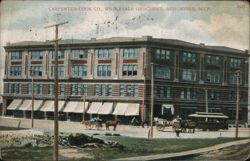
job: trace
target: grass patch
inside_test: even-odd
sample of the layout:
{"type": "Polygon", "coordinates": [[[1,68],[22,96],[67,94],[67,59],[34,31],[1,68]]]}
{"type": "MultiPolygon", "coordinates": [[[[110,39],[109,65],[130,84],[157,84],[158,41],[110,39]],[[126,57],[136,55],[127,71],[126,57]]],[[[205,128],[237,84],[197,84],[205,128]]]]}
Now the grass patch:
{"type": "MultiPolygon", "coordinates": [[[[111,140],[120,142],[124,147],[124,149],[108,148],[88,148],[79,150],[79,153],[83,153],[88,154],[94,158],[69,159],[65,159],[69,161],[74,160],[86,160],[91,161],[95,160],[102,161],[119,158],[138,156],[158,154],[178,152],[206,147],[235,140],[234,138],[228,138],[206,139],[156,139],[150,140],[142,138],[136,138],[117,136],[100,136],[96,136],[97,137],[106,140],[111,140]]],[[[41,148],[35,147],[31,148],[25,147],[27,148],[8,148],[2,149],[2,153],[3,159],[10,160],[18,159],[19,160],[52,160],[53,156],[53,147],[49,147],[41,148]]]]}
{"type": "Polygon", "coordinates": [[[4,126],[0,126],[0,131],[4,131],[15,130],[24,130],[28,128],[24,128],[10,127],[4,126]]]}

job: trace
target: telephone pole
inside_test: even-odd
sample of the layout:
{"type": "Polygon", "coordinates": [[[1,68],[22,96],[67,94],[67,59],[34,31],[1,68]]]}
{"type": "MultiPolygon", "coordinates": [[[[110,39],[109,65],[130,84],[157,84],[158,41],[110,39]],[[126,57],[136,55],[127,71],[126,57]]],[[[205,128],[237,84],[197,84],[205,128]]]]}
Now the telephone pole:
{"type": "Polygon", "coordinates": [[[54,107],[55,105],[54,112],[54,160],[57,161],[58,161],[59,152],[58,148],[59,138],[58,134],[59,136],[58,115],[58,41],[62,40],[60,39],[58,39],[58,27],[61,25],[67,24],[69,22],[61,22],[63,23],[59,23],[52,25],[46,26],[43,28],[48,28],[55,27],[55,40],[50,41],[53,42],[55,42],[55,52],[54,59],[55,57],[54,63],[55,61],[54,72],[54,76],[55,80],[54,81],[55,87],[54,96],[55,94],[54,107]]]}
{"type": "Polygon", "coordinates": [[[237,140],[238,136],[238,131],[239,117],[239,91],[240,77],[240,70],[237,70],[236,72],[237,84],[237,88],[236,103],[236,115],[235,120],[236,118],[235,124],[236,128],[235,131],[236,129],[235,133],[235,137],[237,140]]]}
{"type": "Polygon", "coordinates": [[[32,77],[32,103],[31,116],[31,121],[32,119],[31,124],[31,128],[35,127],[34,126],[34,80],[32,77]]]}
{"type": "Polygon", "coordinates": [[[151,126],[150,131],[150,137],[152,140],[153,136],[153,119],[154,105],[154,63],[151,63],[151,111],[150,124],[150,128],[151,126]]]}

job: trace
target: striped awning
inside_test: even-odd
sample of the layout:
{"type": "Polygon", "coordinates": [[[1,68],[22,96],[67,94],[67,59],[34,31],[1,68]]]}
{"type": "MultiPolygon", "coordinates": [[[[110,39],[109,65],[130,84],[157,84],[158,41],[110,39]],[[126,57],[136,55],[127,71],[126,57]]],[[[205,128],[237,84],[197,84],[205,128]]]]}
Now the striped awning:
{"type": "Polygon", "coordinates": [[[15,110],[21,105],[22,101],[21,99],[14,99],[11,103],[7,108],[7,110],[15,110]]]}
{"type": "MultiPolygon", "coordinates": [[[[41,107],[40,111],[50,112],[54,112],[54,101],[48,100],[50,101],[46,101],[42,108],[41,107]]],[[[58,101],[58,110],[59,112],[62,111],[63,107],[64,107],[65,101],[58,101]]]]}
{"type": "Polygon", "coordinates": [[[133,103],[129,103],[127,107],[127,110],[125,112],[125,116],[135,116],[139,115],[139,104],[133,103]]]}
{"type": "Polygon", "coordinates": [[[113,110],[113,103],[105,103],[99,108],[98,113],[98,114],[105,115],[112,114],[113,110]]]}
{"type": "Polygon", "coordinates": [[[128,104],[126,103],[117,103],[117,104],[113,113],[111,114],[116,115],[125,115],[125,113],[127,109],[128,104]]]}
{"type": "Polygon", "coordinates": [[[33,100],[24,100],[23,102],[18,109],[19,110],[25,111],[29,109],[30,107],[31,109],[32,101],[33,100]]]}
{"type": "MultiPolygon", "coordinates": [[[[38,111],[41,107],[43,102],[43,100],[34,100],[34,111],[38,111]]],[[[30,107],[30,108],[27,109],[27,111],[31,111],[32,109],[32,103],[30,107]]]]}
{"type": "Polygon", "coordinates": [[[76,107],[78,103],[79,102],[71,101],[67,103],[65,108],[64,108],[63,112],[68,112],[66,113],[70,112],[74,112],[74,110],[76,107]]]}
{"type": "Polygon", "coordinates": [[[88,108],[88,102],[85,101],[85,105],[84,106],[84,102],[78,102],[78,103],[75,109],[74,108],[74,113],[86,113],[86,112],[88,108]]]}
{"type": "Polygon", "coordinates": [[[98,114],[99,109],[102,105],[102,102],[92,102],[90,107],[87,112],[87,113],[92,114],[98,114]]]}

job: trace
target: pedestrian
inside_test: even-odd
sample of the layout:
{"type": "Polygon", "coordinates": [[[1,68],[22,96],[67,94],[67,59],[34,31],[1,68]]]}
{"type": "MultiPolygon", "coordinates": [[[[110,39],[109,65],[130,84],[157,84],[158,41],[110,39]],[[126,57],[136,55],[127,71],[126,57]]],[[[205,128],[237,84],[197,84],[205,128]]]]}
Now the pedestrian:
{"type": "Polygon", "coordinates": [[[179,137],[180,131],[179,129],[176,129],[176,136],[179,137]]]}

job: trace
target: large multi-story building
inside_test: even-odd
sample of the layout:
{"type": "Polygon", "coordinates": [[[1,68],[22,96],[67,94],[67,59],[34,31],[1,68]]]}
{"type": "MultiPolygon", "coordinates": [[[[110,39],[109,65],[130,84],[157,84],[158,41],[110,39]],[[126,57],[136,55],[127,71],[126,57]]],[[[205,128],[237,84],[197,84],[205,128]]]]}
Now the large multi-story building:
{"type": "MultiPolygon", "coordinates": [[[[64,40],[60,41],[58,54],[59,64],[58,68],[59,84],[59,109],[61,115],[71,119],[98,115],[103,118],[107,118],[117,116],[125,120],[131,116],[138,115],[143,119],[148,119],[150,115],[151,99],[151,89],[153,86],[154,92],[154,117],[165,117],[170,119],[174,116],[179,115],[183,118],[187,118],[189,114],[199,111],[202,112],[220,112],[229,116],[229,120],[235,120],[236,102],[236,71],[240,69],[240,99],[239,118],[241,123],[247,122],[248,100],[248,84],[249,52],[221,46],[208,46],[204,44],[195,44],[183,41],[171,39],[160,39],[149,36],[144,36],[140,38],[117,37],[102,39],[80,40],[64,40]],[[154,83],[151,84],[152,77],[154,83]],[[171,110],[162,110],[166,108],[171,110]]],[[[44,41],[46,42],[26,41],[27,42],[8,43],[5,47],[6,54],[5,61],[4,89],[3,100],[3,114],[25,117],[30,117],[32,92],[34,89],[34,102],[35,116],[49,118],[53,115],[54,106],[53,102],[54,90],[54,46],[52,42],[44,41]]]]}

